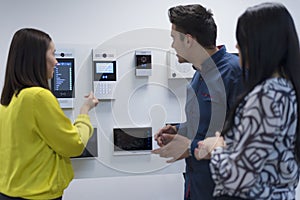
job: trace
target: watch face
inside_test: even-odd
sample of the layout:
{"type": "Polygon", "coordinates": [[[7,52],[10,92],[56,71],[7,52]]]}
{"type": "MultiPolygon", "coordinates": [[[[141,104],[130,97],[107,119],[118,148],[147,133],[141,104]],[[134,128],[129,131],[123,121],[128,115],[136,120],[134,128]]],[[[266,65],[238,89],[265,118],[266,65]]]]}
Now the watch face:
{"type": "Polygon", "coordinates": [[[189,156],[192,156],[191,148],[189,144],[188,151],[189,156]]]}

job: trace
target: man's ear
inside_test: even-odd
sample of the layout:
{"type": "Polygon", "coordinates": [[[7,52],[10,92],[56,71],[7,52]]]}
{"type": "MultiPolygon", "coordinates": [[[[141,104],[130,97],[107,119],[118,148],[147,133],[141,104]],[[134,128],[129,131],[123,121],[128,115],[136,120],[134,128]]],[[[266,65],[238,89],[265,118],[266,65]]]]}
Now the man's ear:
{"type": "Polygon", "coordinates": [[[186,43],[187,47],[191,47],[193,45],[194,41],[194,39],[192,35],[188,34],[186,34],[185,37],[185,45],[186,43]]]}

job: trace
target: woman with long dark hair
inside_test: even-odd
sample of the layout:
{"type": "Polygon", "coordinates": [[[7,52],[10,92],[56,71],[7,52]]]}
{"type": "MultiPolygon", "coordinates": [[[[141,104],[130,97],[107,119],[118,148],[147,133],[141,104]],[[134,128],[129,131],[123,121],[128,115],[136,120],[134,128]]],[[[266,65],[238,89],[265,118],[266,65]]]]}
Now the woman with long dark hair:
{"type": "Polygon", "coordinates": [[[214,195],[219,199],[271,199],[290,200],[295,199],[295,190],[299,180],[300,144],[300,60],[299,41],[293,20],[289,12],[281,3],[264,3],[249,8],[239,17],[236,30],[237,46],[244,73],[246,89],[245,94],[241,97],[226,124],[221,137],[215,137],[209,138],[199,143],[195,153],[198,159],[211,158],[210,168],[215,185],[214,195]],[[209,152],[208,156],[202,153],[209,152]]]}
{"type": "Polygon", "coordinates": [[[24,28],[19,30],[15,33],[10,46],[6,69],[5,79],[1,97],[0,114],[0,199],[3,200],[15,199],[13,200],[26,199],[50,199],[61,200],[64,189],[68,186],[74,175],[70,160],[70,157],[79,156],[83,151],[89,139],[93,133],[93,129],[87,112],[98,104],[98,101],[91,92],[82,106],[74,124],[66,117],[57,100],[49,89],[48,80],[53,77],[54,67],[57,63],[55,56],[55,47],[53,42],[48,34],[36,29],[28,28],[24,28]]]}

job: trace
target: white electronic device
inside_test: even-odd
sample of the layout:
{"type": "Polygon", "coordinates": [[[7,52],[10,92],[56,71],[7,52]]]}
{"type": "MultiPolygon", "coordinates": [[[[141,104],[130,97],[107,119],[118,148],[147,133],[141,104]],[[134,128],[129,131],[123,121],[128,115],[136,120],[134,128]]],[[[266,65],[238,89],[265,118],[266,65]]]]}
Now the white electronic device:
{"type": "Polygon", "coordinates": [[[136,76],[151,76],[152,74],[152,60],[151,51],[149,51],[143,50],[145,51],[140,50],[136,50],[135,52],[136,62],[136,76]]]}
{"type": "Polygon", "coordinates": [[[74,106],[75,90],[75,58],[73,57],[73,53],[70,51],[62,51],[58,50],[54,53],[58,63],[56,65],[54,69],[53,77],[51,80],[51,90],[54,95],[57,98],[61,108],[73,108],[74,106]]]}
{"type": "Polygon", "coordinates": [[[168,59],[168,78],[171,79],[176,79],[185,78],[187,79],[192,78],[195,72],[195,71],[191,63],[180,63],[179,64],[178,59],[174,50],[170,50],[169,49],[167,57],[168,56],[167,61],[168,59]]]}
{"type": "Polygon", "coordinates": [[[134,155],[147,154],[151,154],[151,150],[153,149],[152,142],[152,127],[133,127],[131,128],[114,128],[113,131],[113,136],[114,150],[113,155],[134,155]]]}
{"type": "Polygon", "coordinates": [[[114,99],[113,93],[116,86],[117,76],[117,69],[116,56],[115,51],[111,50],[104,50],[94,49],[93,52],[93,89],[95,97],[99,99],[114,99]]]}

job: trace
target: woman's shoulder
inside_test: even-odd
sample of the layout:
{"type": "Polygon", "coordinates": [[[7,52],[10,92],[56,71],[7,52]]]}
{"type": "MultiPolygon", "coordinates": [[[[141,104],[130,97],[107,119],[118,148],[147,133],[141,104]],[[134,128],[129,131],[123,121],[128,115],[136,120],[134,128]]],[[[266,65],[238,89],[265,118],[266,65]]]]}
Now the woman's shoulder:
{"type": "Polygon", "coordinates": [[[246,99],[247,99],[254,96],[262,97],[263,96],[269,96],[273,99],[275,95],[282,93],[294,95],[294,91],[292,83],[287,79],[282,77],[272,77],[255,86],[253,90],[247,95],[246,99]]]}
{"type": "Polygon", "coordinates": [[[268,91],[272,91],[276,90],[277,91],[282,91],[280,90],[286,91],[293,90],[293,86],[289,80],[285,78],[281,77],[272,77],[274,78],[270,78],[264,81],[260,84],[255,87],[261,90],[268,91]]]}
{"type": "Polygon", "coordinates": [[[38,87],[34,86],[36,87],[31,87],[22,89],[22,90],[19,95],[21,96],[19,97],[24,96],[24,97],[29,96],[34,98],[38,97],[47,98],[53,98],[54,96],[50,90],[40,87],[38,87]]]}

